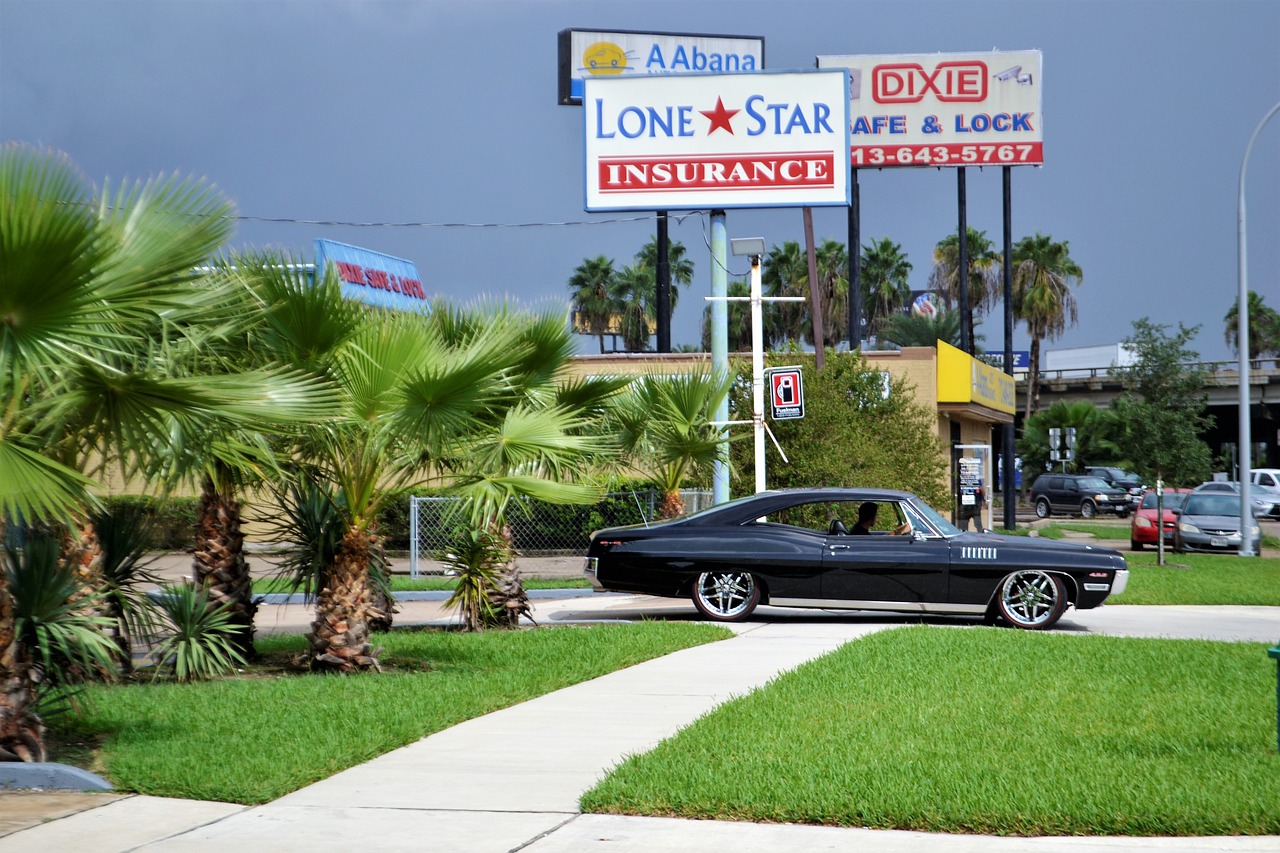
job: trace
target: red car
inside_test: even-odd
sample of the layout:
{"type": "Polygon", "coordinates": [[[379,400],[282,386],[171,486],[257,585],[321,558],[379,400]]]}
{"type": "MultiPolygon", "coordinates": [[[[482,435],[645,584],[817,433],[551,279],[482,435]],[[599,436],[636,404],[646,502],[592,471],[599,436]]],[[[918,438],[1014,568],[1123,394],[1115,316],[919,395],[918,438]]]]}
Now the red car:
{"type": "MultiPolygon", "coordinates": [[[[1145,492],[1138,508],[1134,513],[1131,525],[1131,551],[1142,551],[1146,545],[1157,546],[1157,492],[1152,488],[1145,492]]],[[[1164,536],[1166,545],[1171,547],[1177,519],[1172,511],[1181,506],[1190,490],[1178,488],[1165,488],[1164,493],[1164,536]]]]}

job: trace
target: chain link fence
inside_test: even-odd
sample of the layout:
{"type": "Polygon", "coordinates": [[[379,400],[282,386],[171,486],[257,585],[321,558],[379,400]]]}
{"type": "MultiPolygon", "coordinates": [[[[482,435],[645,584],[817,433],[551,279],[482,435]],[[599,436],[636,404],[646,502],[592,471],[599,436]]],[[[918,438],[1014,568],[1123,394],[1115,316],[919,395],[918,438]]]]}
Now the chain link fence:
{"type": "MultiPolygon", "coordinates": [[[[534,557],[572,556],[585,554],[591,533],[599,529],[654,521],[662,494],[655,489],[608,493],[600,502],[590,505],[557,505],[529,499],[517,499],[508,507],[507,518],[517,556],[534,557]]],[[[439,559],[468,527],[459,498],[410,497],[409,516],[409,548],[411,576],[443,574],[444,569],[439,559]]],[[[713,503],[711,490],[681,490],[687,514],[710,507],[713,503]]]]}

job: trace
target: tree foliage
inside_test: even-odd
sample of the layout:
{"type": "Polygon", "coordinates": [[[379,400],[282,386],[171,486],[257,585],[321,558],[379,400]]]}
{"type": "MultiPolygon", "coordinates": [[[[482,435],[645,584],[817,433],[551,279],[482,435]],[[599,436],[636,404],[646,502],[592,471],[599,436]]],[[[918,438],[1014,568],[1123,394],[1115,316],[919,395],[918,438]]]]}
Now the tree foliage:
{"type": "MultiPolygon", "coordinates": [[[[798,353],[771,356],[767,362],[770,366],[797,365],[802,367],[805,398],[805,418],[770,422],[770,427],[790,461],[784,462],[771,441],[766,444],[767,486],[771,488],[836,486],[894,488],[914,492],[936,507],[949,507],[946,451],[937,433],[937,413],[917,403],[908,384],[902,378],[889,380],[887,397],[884,393],[888,374],[872,368],[857,354],[827,352],[824,370],[816,372],[814,354],[798,353]]],[[[734,468],[742,472],[734,488],[735,495],[749,493],[754,479],[754,456],[752,442],[742,441],[730,445],[734,468]]],[[[730,418],[739,419],[751,416],[750,364],[736,364],[736,369],[749,380],[736,384],[730,418]]]]}
{"type": "Polygon", "coordinates": [[[1070,256],[1068,242],[1054,242],[1051,237],[1037,233],[1019,241],[1012,249],[1013,314],[1024,322],[1031,338],[1026,417],[1034,416],[1039,406],[1040,349],[1042,340],[1054,340],[1077,321],[1077,304],[1070,285],[1082,283],[1083,271],[1070,256]]]}
{"type": "Polygon", "coordinates": [[[908,280],[912,267],[900,245],[886,237],[862,246],[860,281],[863,303],[863,310],[869,333],[875,336],[883,336],[886,328],[899,316],[907,316],[900,313],[910,300],[910,286],[908,280]]]}
{"type": "MultiPolygon", "coordinates": [[[[1269,355],[1280,356],[1280,313],[1265,304],[1263,298],[1256,292],[1249,290],[1247,306],[1248,311],[1249,359],[1255,359],[1269,355]]],[[[1231,308],[1224,317],[1225,341],[1234,353],[1239,353],[1239,298],[1237,297],[1231,308]]]]}
{"type": "Polygon", "coordinates": [[[942,296],[948,309],[954,305],[959,310],[971,344],[974,340],[973,334],[976,317],[981,316],[998,300],[1001,259],[984,232],[969,227],[967,231],[966,250],[968,308],[960,306],[961,280],[959,269],[959,239],[957,234],[951,234],[938,243],[933,254],[934,264],[929,280],[930,287],[942,296]]]}
{"type": "Polygon", "coordinates": [[[1211,467],[1211,454],[1208,446],[1200,437],[1213,424],[1207,410],[1204,369],[1197,365],[1199,354],[1187,346],[1198,331],[1199,326],[1188,328],[1180,322],[1175,333],[1166,332],[1168,328],[1145,317],[1133,322],[1133,334],[1123,341],[1136,355],[1132,367],[1112,371],[1123,381],[1124,390],[1115,400],[1113,408],[1123,428],[1116,442],[1124,456],[1131,460],[1136,471],[1149,483],[1161,479],[1171,486],[1192,486],[1208,478],[1211,467]]]}
{"type": "Polygon", "coordinates": [[[1093,403],[1086,401],[1072,402],[1060,401],[1027,419],[1016,443],[1018,455],[1024,460],[1024,471],[1039,473],[1050,467],[1049,429],[1054,428],[1064,429],[1069,427],[1076,428],[1075,460],[1064,463],[1052,463],[1052,469],[1078,473],[1084,466],[1120,464],[1127,467],[1128,463],[1121,457],[1115,440],[1122,427],[1113,411],[1097,408],[1093,403]]]}

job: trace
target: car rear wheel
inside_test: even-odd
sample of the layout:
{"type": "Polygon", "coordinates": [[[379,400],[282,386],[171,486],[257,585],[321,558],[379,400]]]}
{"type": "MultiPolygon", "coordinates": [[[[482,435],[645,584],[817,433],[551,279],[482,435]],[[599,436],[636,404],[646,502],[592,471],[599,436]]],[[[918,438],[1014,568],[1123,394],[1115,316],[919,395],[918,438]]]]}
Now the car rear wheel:
{"type": "Polygon", "coordinates": [[[760,589],[754,577],[749,573],[737,571],[703,572],[695,581],[692,598],[696,608],[707,618],[718,621],[742,621],[754,610],[760,599],[760,589]]]}
{"type": "Polygon", "coordinates": [[[1051,508],[1049,500],[1043,497],[1036,501],[1035,508],[1035,512],[1037,517],[1042,519],[1050,517],[1051,513],[1051,508]]]}
{"type": "Polygon", "coordinates": [[[1007,575],[1001,583],[997,593],[997,607],[1001,616],[1015,627],[1031,630],[1042,630],[1052,627],[1064,613],[1068,602],[1065,587],[1060,577],[1037,570],[1022,570],[1007,575]]]}
{"type": "Polygon", "coordinates": [[[1097,514],[1096,506],[1092,500],[1085,499],[1081,504],[1080,509],[1082,517],[1089,519],[1094,518],[1097,514]]]}

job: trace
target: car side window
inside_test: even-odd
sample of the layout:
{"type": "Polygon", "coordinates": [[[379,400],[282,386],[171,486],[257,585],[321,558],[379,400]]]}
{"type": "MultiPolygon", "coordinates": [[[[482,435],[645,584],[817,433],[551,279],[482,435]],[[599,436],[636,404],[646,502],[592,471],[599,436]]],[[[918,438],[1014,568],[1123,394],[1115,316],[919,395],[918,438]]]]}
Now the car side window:
{"type": "Polygon", "coordinates": [[[1064,484],[1066,492],[1078,492],[1079,488],[1077,482],[1073,480],[1067,480],[1064,484]]]}
{"type": "Polygon", "coordinates": [[[839,528],[850,529],[857,523],[857,503],[842,501],[820,501],[792,506],[781,509],[770,515],[769,521],[805,529],[816,533],[838,535],[839,528]]]}

